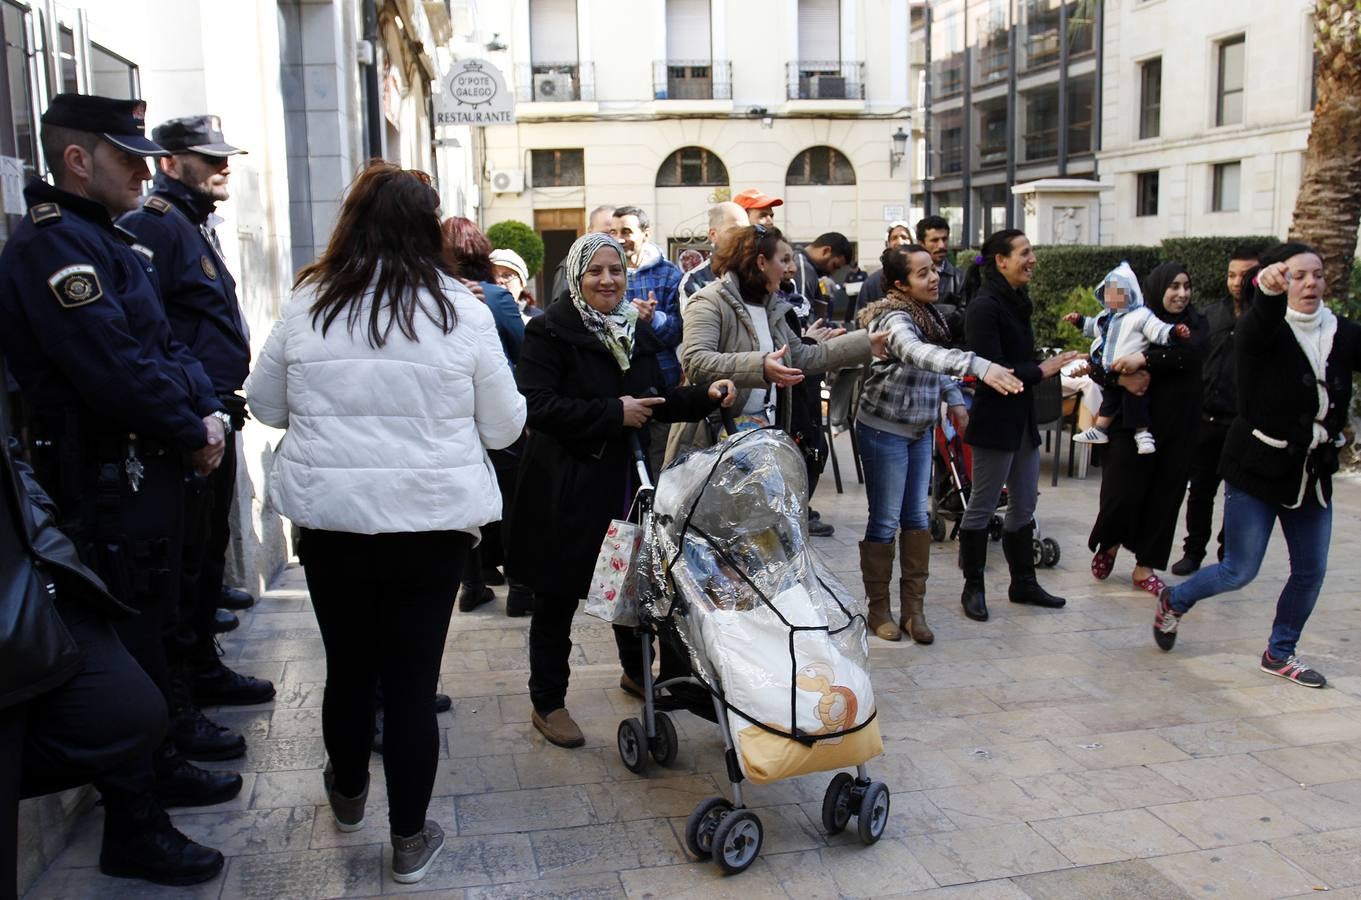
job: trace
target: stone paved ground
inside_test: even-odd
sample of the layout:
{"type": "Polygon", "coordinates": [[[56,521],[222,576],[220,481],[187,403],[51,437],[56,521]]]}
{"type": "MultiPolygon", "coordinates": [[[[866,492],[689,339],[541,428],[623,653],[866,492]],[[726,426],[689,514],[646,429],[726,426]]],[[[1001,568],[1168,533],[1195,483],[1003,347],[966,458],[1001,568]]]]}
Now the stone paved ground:
{"type": "MultiPolygon", "coordinates": [[[[443,897],[838,897],[1065,898],[1284,897],[1331,889],[1330,896],[1361,898],[1361,603],[1353,589],[1361,569],[1361,483],[1339,485],[1330,577],[1301,649],[1332,681],[1327,691],[1304,690],[1257,671],[1275,596],[1285,578],[1285,550],[1278,536],[1258,582],[1238,596],[1205,603],[1188,617],[1175,653],[1162,654],[1150,642],[1151,599],[1130,588],[1125,557],[1107,585],[1092,581],[1084,542],[1096,504],[1097,482],[1065,480],[1040,498],[1041,524],[1063,546],[1064,558],[1043,580],[1070,598],[1067,610],[1051,612],[1011,606],[1003,597],[1004,565],[996,544],[990,562],[993,620],[979,625],[961,616],[953,546],[934,546],[928,608],[938,641],[931,647],[874,642],[874,679],[887,752],[872,768],[894,791],[886,839],[867,849],[847,835],[828,839],[817,824],[826,775],[749,790],[766,827],[766,849],[747,874],[724,879],[712,863],[691,861],[683,848],[684,819],[697,802],[724,787],[717,731],[684,713],[677,717],[684,741],[674,768],[635,778],[622,767],[614,747],[615,728],[637,705],[619,690],[614,644],[606,626],[579,619],[570,705],[588,736],[588,747],[571,752],[547,745],[527,723],[526,620],[503,617],[503,605],[453,617],[441,687],[455,698],[454,711],[439,718],[445,741],[431,812],[449,834],[447,850],[419,889],[443,897]]],[[[300,569],[290,568],[226,643],[230,665],[277,681],[280,696],[271,705],[216,711],[214,717],[247,733],[245,789],[232,804],[174,817],[184,832],[229,854],[226,876],[192,891],[163,890],[102,878],[96,870],[101,813],[89,812],[65,853],[30,892],[32,897],[358,897],[407,891],[390,880],[381,761],[376,757],[368,826],[354,835],[337,832],[324,801],[319,709],[326,666],[300,569]]],[[[827,480],[816,501],[838,534],[817,542],[849,585],[857,584],[855,543],[864,520],[863,489],[853,484],[838,498],[827,480]]]]}

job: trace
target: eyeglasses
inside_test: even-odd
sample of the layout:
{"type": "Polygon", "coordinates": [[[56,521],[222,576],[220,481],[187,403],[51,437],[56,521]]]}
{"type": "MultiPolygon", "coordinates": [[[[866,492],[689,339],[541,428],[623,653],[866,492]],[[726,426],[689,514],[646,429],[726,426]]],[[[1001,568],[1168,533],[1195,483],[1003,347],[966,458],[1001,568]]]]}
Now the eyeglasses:
{"type": "Polygon", "coordinates": [[[769,232],[769,228],[761,224],[756,224],[752,226],[754,228],[758,238],[763,237],[769,232]]]}

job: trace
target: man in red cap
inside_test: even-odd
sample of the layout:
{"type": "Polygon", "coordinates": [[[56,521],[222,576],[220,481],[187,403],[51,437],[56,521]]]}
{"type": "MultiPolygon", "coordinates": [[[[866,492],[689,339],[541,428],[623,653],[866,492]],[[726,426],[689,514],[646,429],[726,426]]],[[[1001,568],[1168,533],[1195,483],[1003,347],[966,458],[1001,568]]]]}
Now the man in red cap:
{"type": "Polygon", "coordinates": [[[770,227],[774,226],[774,208],[783,205],[784,201],[780,198],[770,196],[755,188],[748,188],[734,196],[733,201],[746,210],[749,224],[770,227]]]}

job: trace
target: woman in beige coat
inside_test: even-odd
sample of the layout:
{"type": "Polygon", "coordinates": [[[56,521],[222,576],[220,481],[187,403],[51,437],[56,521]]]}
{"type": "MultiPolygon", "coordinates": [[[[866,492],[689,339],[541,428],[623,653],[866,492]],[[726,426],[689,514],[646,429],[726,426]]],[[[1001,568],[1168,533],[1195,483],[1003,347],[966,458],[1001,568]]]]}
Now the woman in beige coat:
{"type": "MultiPolygon", "coordinates": [[[[791,387],[803,380],[804,373],[817,373],[865,363],[886,353],[887,333],[856,332],[805,345],[791,304],[779,294],[778,287],[793,259],[793,249],[778,229],[756,226],[728,229],[712,256],[712,269],[719,278],[694,294],[684,309],[684,339],[678,356],[689,383],[703,383],[726,377],[735,383],[739,392],[732,408],[738,418],[760,424],[774,421],[775,387],[791,387]]],[[[706,422],[673,425],[668,442],[667,460],[713,443],[713,432],[706,422]]]]}

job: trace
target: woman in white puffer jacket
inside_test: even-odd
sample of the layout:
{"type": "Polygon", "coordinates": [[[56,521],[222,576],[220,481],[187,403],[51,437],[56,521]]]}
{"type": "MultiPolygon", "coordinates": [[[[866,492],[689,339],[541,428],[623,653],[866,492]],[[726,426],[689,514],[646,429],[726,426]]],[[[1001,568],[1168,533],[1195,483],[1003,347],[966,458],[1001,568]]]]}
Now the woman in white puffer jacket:
{"type": "Polygon", "coordinates": [[[321,725],[329,760],[324,779],[339,829],[354,830],[363,822],[376,685],[381,676],[385,720],[385,767],[396,880],[419,881],[444,842],[439,826],[425,819],[436,770],[438,734],[433,701],[449,621],[464,563],[482,525],[501,518],[500,492],[485,448],[504,448],[520,437],[526,412],[488,310],[444,267],[437,195],[425,174],[375,162],[350,186],[327,250],[318,261],[303,269],[246,385],[251,412],[266,425],[289,429],[277,448],[268,490],[272,506],[302,528],[299,549],[328,661],[321,725]]]}

